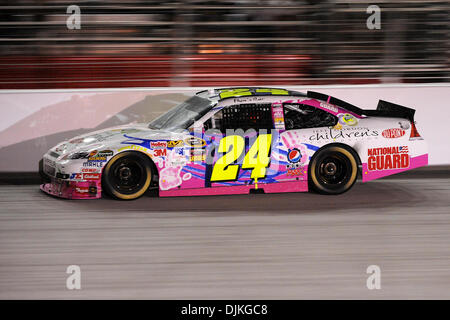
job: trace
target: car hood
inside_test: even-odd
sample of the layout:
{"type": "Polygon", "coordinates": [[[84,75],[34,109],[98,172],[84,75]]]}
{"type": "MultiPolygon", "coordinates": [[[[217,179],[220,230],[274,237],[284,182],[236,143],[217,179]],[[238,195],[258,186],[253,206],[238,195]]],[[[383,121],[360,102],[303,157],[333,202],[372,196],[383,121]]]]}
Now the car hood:
{"type": "Polygon", "coordinates": [[[149,129],[147,124],[137,124],[113,127],[92,132],[72,138],[57,145],[50,150],[54,156],[59,157],[76,152],[89,151],[97,149],[104,149],[111,148],[115,145],[119,145],[124,141],[136,141],[136,143],[143,141],[138,139],[157,140],[179,139],[187,135],[183,133],[172,132],[160,130],[149,129]]]}

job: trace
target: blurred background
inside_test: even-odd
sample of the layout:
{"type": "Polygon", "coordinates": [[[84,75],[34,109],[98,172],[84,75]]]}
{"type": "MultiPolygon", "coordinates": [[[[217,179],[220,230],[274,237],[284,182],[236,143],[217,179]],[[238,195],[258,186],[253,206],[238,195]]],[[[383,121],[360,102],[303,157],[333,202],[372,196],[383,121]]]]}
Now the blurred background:
{"type": "Polygon", "coordinates": [[[450,122],[448,103],[450,99],[449,30],[450,1],[380,1],[376,3],[380,10],[380,28],[370,29],[366,23],[374,13],[366,11],[375,3],[362,0],[279,0],[233,0],[211,1],[182,0],[165,2],[128,0],[104,1],[30,0],[0,1],[0,89],[41,89],[36,90],[1,90],[0,95],[0,172],[35,172],[42,154],[57,143],[83,133],[133,122],[148,122],[204,87],[251,85],[280,86],[299,91],[314,90],[330,94],[366,109],[373,109],[381,98],[415,109],[420,133],[430,142],[430,164],[448,164],[450,156],[446,141],[450,133],[446,126],[436,126],[436,113],[441,121],[450,122]],[[79,28],[73,28],[78,21],[72,17],[77,11],[67,10],[77,4],[80,12],[79,28]],[[42,89],[65,89],[49,92],[42,89]]]}
{"type": "Polygon", "coordinates": [[[0,164],[0,298],[7,299],[385,299],[450,299],[450,169],[450,130],[449,1],[281,0],[166,1],[0,0],[0,164]],[[278,86],[299,91],[314,90],[337,97],[365,109],[374,109],[380,99],[414,108],[418,131],[428,144],[431,166],[356,186],[348,193],[334,197],[296,193],[210,197],[182,197],[170,199],[145,197],[133,202],[108,201],[58,201],[40,192],[37,185],[12,185],[20,183],[38,183],[38,163],[44,153],[61,141],[92,131],[135,122],[148,122],[204,87],[233,86],[238,85],[278,86]],[[66,290],[66,267],[75,264],[82,268],[82,290],[66,290]],[[372,264],[381,267],[382,290],[367,290],[367,270],[372,264]],[[369,29],[367,8],[373,4],[381,8],[381,29],[369,29]],[[66,9],[76,4],[81,11],[80,29],[68,29],[66,22],[71,16],[66,9]]]}
{"type": "Polygon", "coordinates": [[[431,83],[448,82],[450,77],[449,1],[390,1],[338,0],[237,0],[203,1],[190,0],[146,1],[125,0],[115,1],[2,0],[0,11],[0,89],[29,88],[87,88],[258,85],[317,85],[340,84],[417,83],[431,83]],[[381,28],[370,30],[365,23],[371,15],[365,11],[373,3],[381,7],[381,28]],[[81,13],[81,29],[69,29],[65,24],[70,15],[66,11],[71,4],[79,6],[81,13]]]}

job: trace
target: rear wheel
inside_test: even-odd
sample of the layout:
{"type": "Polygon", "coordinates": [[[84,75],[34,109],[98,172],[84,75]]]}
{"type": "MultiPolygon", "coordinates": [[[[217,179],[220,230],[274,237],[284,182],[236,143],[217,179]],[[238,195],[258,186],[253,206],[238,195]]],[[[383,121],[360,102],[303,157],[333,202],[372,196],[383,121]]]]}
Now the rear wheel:
{"type": "Polygon", "coordinates": [[[137,152],[124,152],[117,155],[110,160],[104,169],[102,179],[102,185],[105,192],[113,197],[124,200],[131,200],[136,199],[143,195],[151,184],[152,174],[150,161],[146,156],[137,152]]]}
{"type": "Polygon", "coordinates": [[[313,158],[309,166],[309,180],[311,189],[317,192],[325,194],[340,194],[349,190],[357,180],[358,164],[354,153],[349,147],[333,145],[320,150],[313,158]]]}

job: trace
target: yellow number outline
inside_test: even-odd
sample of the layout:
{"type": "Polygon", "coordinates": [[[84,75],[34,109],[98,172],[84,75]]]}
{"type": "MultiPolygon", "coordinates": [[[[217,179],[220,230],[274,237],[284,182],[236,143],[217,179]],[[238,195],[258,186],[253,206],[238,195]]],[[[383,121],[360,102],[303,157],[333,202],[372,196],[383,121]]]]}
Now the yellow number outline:
{"type": "Polygon", "coordinates": [[[239,164],[232,164],[240,157],[243,152],[245,148],[245,142],[244,138],[238,135],[225,136],[227,137],[222,138],[219,144],[218,152],[225,153],[222,157],[218,159],[213,168],[210,180],[213,181],[227,181],[236,180],[239,172],[239,164]]]}
{"type": "MultiPolygon", "coordinates": [[[[225,154],[217,160],[213,167],[210,180],[211,182],[234,181],[238,179],[239,170],[241,166],[238,164],[232,164],[243,154],[245,147],[245,139],[241,136],[233,135],[222,138],[219,144],[218,152],[225,154]]],[[[272,135],[270,134],[263,134],[258,136],[245,156],[242,165],[242,169],[252,169],[251,178],[254,179],[260,179],[266,177],[266,169],[270,163],[270,159],[272,135]]]]}
{"type": "Polygon", "coordinates": [[[251,178],[254,179],[260,179],[266,177],[266,169],[270,163],[271,144],[272,134],[260,134],[257,138],[245,156],[242,166],[242,169],[252,169],[251,178]]]}

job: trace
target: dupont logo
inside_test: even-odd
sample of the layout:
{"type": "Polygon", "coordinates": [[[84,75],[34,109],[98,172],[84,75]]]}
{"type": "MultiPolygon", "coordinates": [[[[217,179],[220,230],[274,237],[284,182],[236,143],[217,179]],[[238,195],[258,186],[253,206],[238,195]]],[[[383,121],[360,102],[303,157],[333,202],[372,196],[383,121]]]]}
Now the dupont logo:
{"type": "Polygon", "coordinates": [[[150,147],[153,149],[160,149],[167,148],[167,142],[165,141],[154,141],[150,142],[150,147]]]}
{"type": "Polygon", "coordinates": [[[382,132],[382,136],[385,138],[391,139],[394,138],[399,138],[403,136],[404,136],[406,131],[400,128],[390,128],[392,129],[387,129],[382,132]]]}
{"type": "Polygon", "coordinates": [[[99,180],[100,178],[100,173],[84,173],[83,176],[83,180],[99,180]]]}

